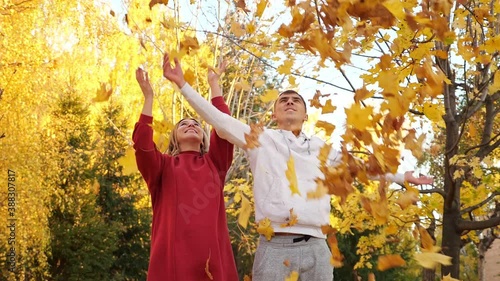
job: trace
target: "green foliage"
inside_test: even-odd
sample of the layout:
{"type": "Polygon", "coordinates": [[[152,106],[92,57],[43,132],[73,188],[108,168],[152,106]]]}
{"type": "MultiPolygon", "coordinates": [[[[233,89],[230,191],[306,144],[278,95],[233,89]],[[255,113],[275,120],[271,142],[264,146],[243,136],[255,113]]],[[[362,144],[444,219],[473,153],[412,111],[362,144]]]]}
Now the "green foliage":
{"type": "Polygon", "coordinates": [[[117,236],[115,225],[107,224],[99,214],[100,209],[96,202],[97,197],[92,187],[95,170],[90,163],[94,156],[95,147],[91,137],[92,131],[89,122],[89,112],[84,102],[76,95],[68,93],[62,96],[54,113],[54,120],[58,123],[54,125],[54,133],[56,137],[52,147],[59,172],[48,184],[55,184],[55,191],[50,202],[52,211],[49,220],[49,227],[51,235],[49,259],[51,277],[55,280],[109,280],[109,270],[113,262],[113,252],[116,248],[117,236]]]}
{"type": "Polygon", "coordinates": [[[116,229],[117,235],[117,248],[113,251],[114,261],[111,268],[111,275],[114,280],[145,280],[149,259],[151,211],[138,204],[141,199],[148,196],[147,192],[140,193],[141,187],[144,192],[144,187],[139,184],[143,181],[136,175],[126,175],[122,174],[123,167],[119,164],[118,159],[125,155],[125,150],[128,145],[126,136],[123,132],[127,129],[127,121],[124,117],[122,107],[116,104],[111,104],[103,110],[102,116],[97,123],[97,133],[101,136],[98,155],[95,165],[96,177],[99,187],[97,202],[101,210],[100,215],[108,224],[116,229]]]}

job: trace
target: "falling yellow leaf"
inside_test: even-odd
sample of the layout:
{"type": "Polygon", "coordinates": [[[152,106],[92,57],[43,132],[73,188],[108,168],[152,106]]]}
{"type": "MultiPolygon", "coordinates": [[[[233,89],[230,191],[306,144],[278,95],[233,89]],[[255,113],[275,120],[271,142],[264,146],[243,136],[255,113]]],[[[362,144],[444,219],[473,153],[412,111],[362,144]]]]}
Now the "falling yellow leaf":
{"type": "Polygon", "coordinates": [[[322,108],[322,110],[321,114],[325,114],[332,113],[336,110],[336,106],[333,106],[332,104],[332,100],[330,99],[328,99],[325,104],[322,108]]]}
{"type": "Polygon", "coordinates": [[[330,136],[333,132],[335,129],[335,125],[332,124],[328,122],[320,120],[318,120],[316,124],[316,128],[317,127],[324,129],[327,136],[330,136]]]}
{"type": "Polygon", "coordinates": [[[238,222],[242,227],[246,229],[248,224],[249,219],[251,214],[252,208],[250,202],[246,197],[247,196],[240,196],[242,197],[241,206],[239,210],[238,221],[238,222]]]}
{"type": "Polygon", "coordinates": [[[181,42],[180,43],[180,47],[181,51],[184,51],[188,54],[190,54],[192,50],[193,51],[198,50],[200,47],[198,41],[196,37],[185,36],[181,42]]]}
{"type": "Polygon", "coordinates": [[[417,262],[418,263],[425,268],[431,269],[435,269],[438,264],[447,265],[451,265],[452,263],[451,262],[452,258],[448,256],[442,254],[431,252],[423,252],[421,253],[417,253],[413,256],[417,262]]]}
{"type": "Polygon", "coordinates": [[[240,23],[236,22],[237,21],[232,21],[230,30],[234,35],[238,37],[242,36],[246,33],[245,29],[242,28],[240,23]]]}
{"type": "Polygon", "coordinates": [[[234,88],[237,90],[250,91],[251,89],[251,88],[250,84],[246,81],[244,80],[240,80],[234,84],[234,88]]]}
{"type": "Polygon", "coordinates": [[[270,90],[266,90],[264,94],[260,96],[261,101],[265,103],[267,103],[276,100],[279,94],[278,90],[274,89],[268,89],[270,90]]]}
{"type": "Polygon", "coordinates": [[[277,68],[277,71],[281,74],[291,74],[291,68],[293,67],[294,61],[293,59],[286,59],[283,64],[277,68]]]}
{"type": "Polygon", "coordinates": [[[291,208],[290,211],[290,216],[291,217],[287,218],[287,222],[280,225],[282,227],[287,227],[295,225],[298,221],[297,215],[296,214],[293,210],[293,208],[291,208]]]}
{"type": "Polygon", "coordinates": [[[191,85],[195,85],[196,83],[196,76],[194,72],[190,69],[187,69],[184,73],[184,78],[187,83],[191,85]]]}
{"type": "Polygon", "coordinates": [[[327,242],[330,248],[332,256],[331,255],[330,261],[331,265],[335,267],[342,267],[343,265],[343,261],[344,257],[341,253],[338,247],[338,241],[336,237],[336,233],[334,232],[327,236],[327,242]]]}
{"type": "Polygon", "coordinates": [[[126,151],[124,156],[118,159],[118,163],[123,167],[122,171],[124,175],[128,175],[136,173],[138,170],[135,157],[135,150],[131,147],[129,147],[126,151]]]}
{"type": "Polygon", "coordinates": [[[444,111],[441,106],[430,102],[426,102],[423,106],[423,112],[424,114],[430,121],[437,122],[443,121],[442,116],[443,114],[444,116],[444,111]]]}
{"type": "Polygon", "coordinates": [[[211,251],[209,249],[209,255],[207,260],[206,261],[205,271],[207,276],[210,280],[213,280],[213,276],[210,271],[209,268],[209,263],[211,255],[211,251]]]}
{"type": "Polygon", "coordinates": [[[327,193],[328,195],[328,188],[325,187],[322,181],[318,181],[320,182],[317,182],[317,188],[313,191],[311,191],[307,192],[307,198],[310,199],[318,199],[323,198],[327,193]]]}
{"type": "Polygon", "coordinates": [[[242,147],[245,149],[251,149],[256,148],[260,146],[260,144],[258,140],[260,136],[264,129],[263,128],[263,123],[259,123],[259,124],[252,123],[251,125],[250,123],[250,133],[244,135],[246,142],[244,146],[242,147]]]}
{"type": "Polygon", "coordinates": [[[289,259],[285,259],[283,262],[283,264],[287,267],[291,266],[290,265],[290,260],[289,259]]]}
{"type": "Polygon", "coordinates": [[[372,125],[372,120],[371,116],[373,113],[373,108],[369,106],[363,108],[361,104],[355,102],[350,108],[346,108],[345,111],[347,118],[346,123],[361,131],[365,131],[369,127],[372,125]]]}
{"type": "Polygon", "coordinates": [[[267,218],[265,218],[258,222],[257,232],[260,234],[265,236],[268,241],[271,240],[272,236],[274,236],[274,230],[272,226],[271,225],[271,221],[267,218]]]}
{"type": "Polygon", "coordinates": [[[377,268],[380,271],[385,271],[385,270],[406,265],[406,263],[401,257],[398,253],[393,255],[388,255],[380,256],[378,257],[377,268]]]}
{"type": "Polygon", "coordinates": [[[246,30],[248,34],[252,34],[256,31],[256,27],[254,22],[253,21],[249,23],[246,26],[246,30]]]}
{"type": "Polygon", "coordinates": [[[294,159],[292,155],[291,154],[287,162],[287,169],[285,173],[286,177],[290,184],[289,187],[292,193],[292,194],[296,194],[300,195],[300,192],[298,188],[298,183],[296,174],[295,169],[294,159]]]}
{"type": "Polygon", "coordinates": [[[299,277],[299,273],[296,271],[292,271],[290,275],[287,277],[285,277],[285,281],[297,281],[299,277]]]}
{"type": "Polygon", "coordinates": [[[420,226],[418,226],[418,231],[420,235],[421,245],[423,249],[423,250],[428,251],[435,252],[439,251],[439,248],[438,247],[434,247],[435,243],[435,241],[424,227],[420,226]]]}
{"type": "Polygon", "coordinates": [[[260,0],[258,4],[257,5],[257,9],[255,15],[257,17],[261,17],[264,12],[264,11],[266,8],[268,1],[266,0],[260,0]]]}
{"type": "Polygon", "coordinates": [[[245,12],[247,13],[250,11],[246,8],[246,4],[244,0],[237,0],[236,7],[241,9],[245,12]]]}
{"type": "Polygon", "coordinates": [[[149,4],[150,9],[152,9],[153,6],[157,4],[162,4],[167,5],[169,1],[167,0],[151,0],[149,4]]]}
{"type": "Polygon", "coordinates": [[[110,97],[113,91],[112,87],[110,83],[100,83],[100,87],[96,92],[96,96],[91,100],[94,102],[103,102],[107,101],[110,97]]]}
{"type": "Polygon", "coordinates": [[[407,208],[407,207],[416,203],[419,199],[419,192],[417,189],[413,188],[409,188],[407,191],[400,195],[397,201],[396,202],[403,210],[407,208]]]}

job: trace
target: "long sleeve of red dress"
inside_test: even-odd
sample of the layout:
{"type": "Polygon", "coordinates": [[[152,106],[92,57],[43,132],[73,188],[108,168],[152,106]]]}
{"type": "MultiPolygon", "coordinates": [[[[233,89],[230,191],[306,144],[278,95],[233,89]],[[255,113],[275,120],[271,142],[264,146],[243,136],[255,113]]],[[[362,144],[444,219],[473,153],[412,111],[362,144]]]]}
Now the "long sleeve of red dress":
{"type": "MultiPolygon", "coordinates": [[[[152,117],[142,115],[136,124],[133,136],[137,165],[148,186],[152,199],[153,215],[150,259],[147,281],[196,281],[211,280],[205,270],[207,261],[210,257],[208,269],[214,280],[225,281],[236,281],[238,278],[228,232],[223,194],[224,179],[233,157],[233,146],[228,142],[218,137],[213,129],[211,134],[209,152],[203,155],[198,152],[188,151],[172,157],[158,151],[153,141],[152,117]]],[[[220,96],[212,99],[213,105],[223,112],[229,114],[229,109],[220,96]]]]}

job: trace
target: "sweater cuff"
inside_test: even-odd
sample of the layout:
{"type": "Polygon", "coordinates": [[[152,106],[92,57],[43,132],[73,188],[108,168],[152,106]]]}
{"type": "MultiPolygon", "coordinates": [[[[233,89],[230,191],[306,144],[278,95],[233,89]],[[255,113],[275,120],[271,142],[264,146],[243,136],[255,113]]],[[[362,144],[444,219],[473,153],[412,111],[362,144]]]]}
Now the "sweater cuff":
{"type": "Polygon", "coordinates": [[[138,122],[141,123],[152,124],[153,120],[153,117],[151,116],[146,115],[142,114],[141,115],[138,122]]]}
{"type": "Polygon", "coordinates": [[[224,100],[222,96],[219,96],[212,98],[211,101],[214,106],[217,107],[225,104],[224,100]]]}

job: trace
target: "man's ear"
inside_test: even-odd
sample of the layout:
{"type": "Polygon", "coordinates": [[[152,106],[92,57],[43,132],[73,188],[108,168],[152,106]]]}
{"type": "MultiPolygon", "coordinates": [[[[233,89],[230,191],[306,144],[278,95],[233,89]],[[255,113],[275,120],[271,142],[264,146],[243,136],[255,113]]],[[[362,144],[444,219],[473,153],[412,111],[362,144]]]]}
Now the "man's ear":
{"type": "Polygon", "coordinates": [[[271,116],[273,121],[276,121],[276,116],[274,112],[273,112],[271,116]]]}

